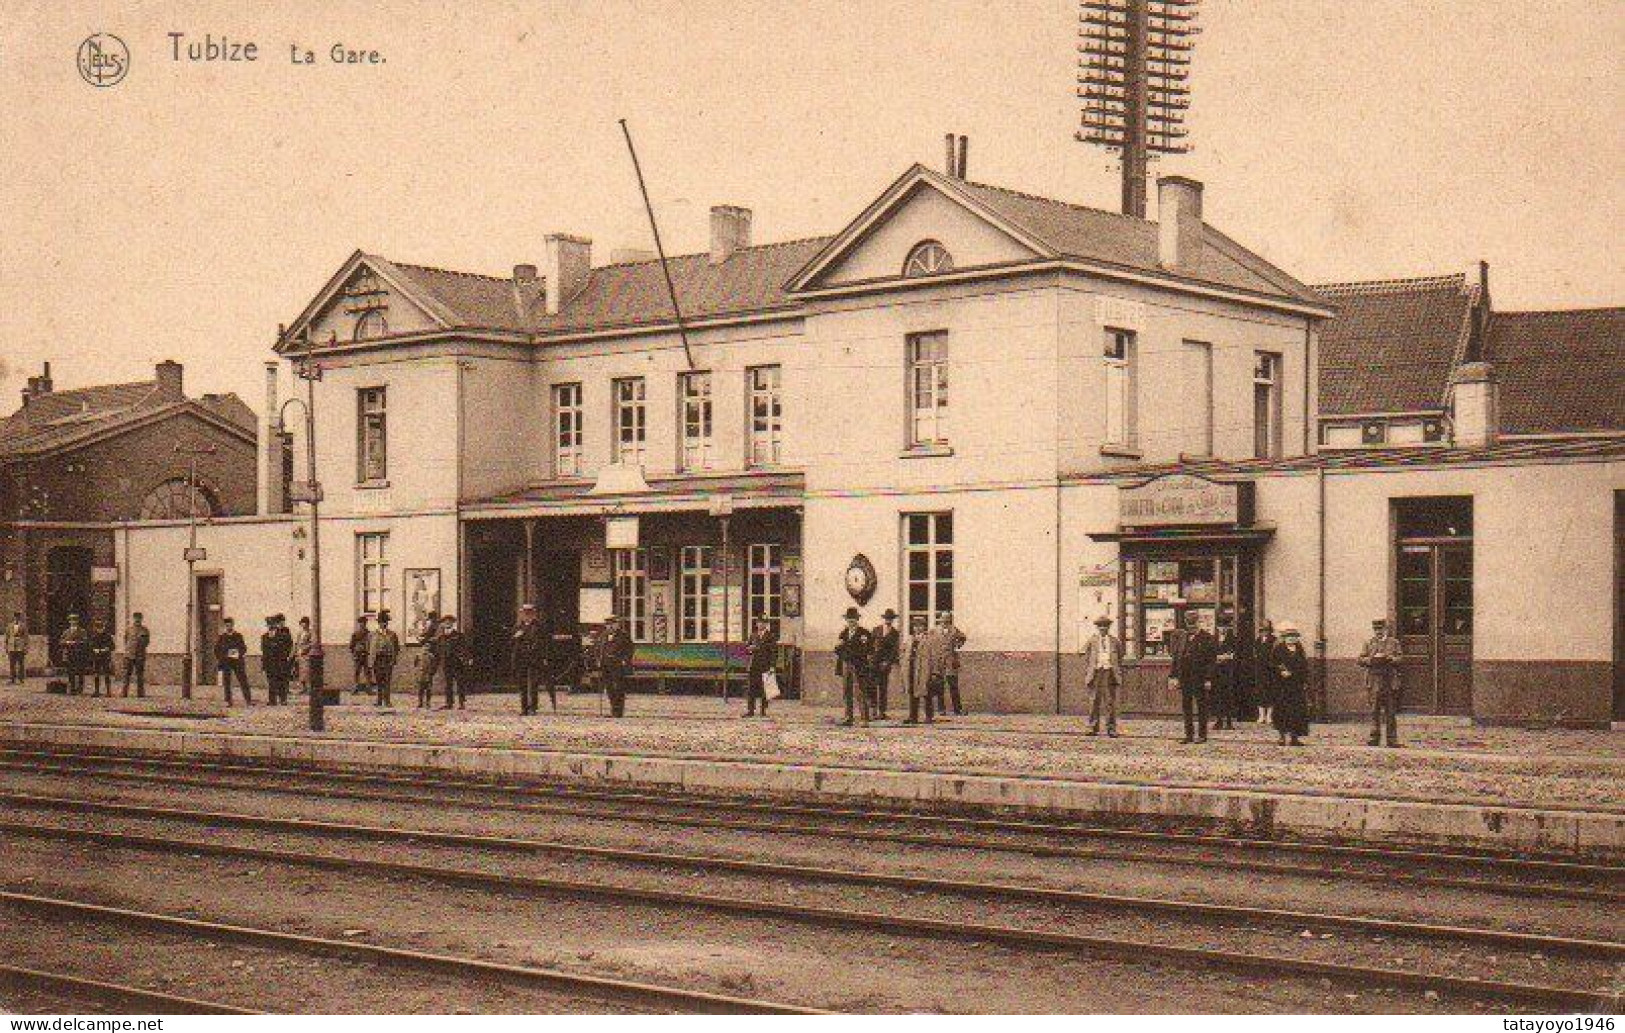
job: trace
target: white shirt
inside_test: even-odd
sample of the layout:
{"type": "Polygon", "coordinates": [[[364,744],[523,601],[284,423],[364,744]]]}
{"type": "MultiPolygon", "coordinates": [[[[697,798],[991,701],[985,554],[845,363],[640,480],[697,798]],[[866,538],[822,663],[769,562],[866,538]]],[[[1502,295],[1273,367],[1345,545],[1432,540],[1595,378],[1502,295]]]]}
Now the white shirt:
{"type": "Polygon", "coordinates": [[[1096,670],[1109,670],[1112,666],[1112,660],[1111,651],[1112,641],[1109,634],[1098,634],[1097,639],[1099,646],[1096,670]]]}

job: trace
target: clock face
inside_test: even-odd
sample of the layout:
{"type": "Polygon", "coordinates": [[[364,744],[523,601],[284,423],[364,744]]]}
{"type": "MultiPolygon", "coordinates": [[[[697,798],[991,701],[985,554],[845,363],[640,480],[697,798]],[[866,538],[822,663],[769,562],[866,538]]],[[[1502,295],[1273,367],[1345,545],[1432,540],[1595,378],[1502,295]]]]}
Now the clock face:
{"type": "Polygon", "coordinates": [[[851,561],[845,575],[845,583],[849,594],[860,606],[868,602],[877,587],[877,577],[872,563],[863,554],[858,554],[851,561]]]}
{"type": "Polygon", "coordinates": [[[849,592],[856,595],[862,592],[867,584],[867,579],[862,569],[854,565],[846,572],[846,584],[849,592]]]}

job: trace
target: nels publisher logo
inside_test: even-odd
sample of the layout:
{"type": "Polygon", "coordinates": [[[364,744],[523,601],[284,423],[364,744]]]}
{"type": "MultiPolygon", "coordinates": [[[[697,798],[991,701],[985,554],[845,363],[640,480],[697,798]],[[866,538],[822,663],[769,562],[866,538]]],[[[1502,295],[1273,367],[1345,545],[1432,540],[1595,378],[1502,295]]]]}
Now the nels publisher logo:
{"type": "Polygon", "coordinates": [[[130,59],[128,48],[120,38],[112,34],[98,33],[86,38],[79,46],[77,56],[77,65],[80,76],[93,87],[101,88],[114,86],[124,79],[129,69],[130,59]]]}

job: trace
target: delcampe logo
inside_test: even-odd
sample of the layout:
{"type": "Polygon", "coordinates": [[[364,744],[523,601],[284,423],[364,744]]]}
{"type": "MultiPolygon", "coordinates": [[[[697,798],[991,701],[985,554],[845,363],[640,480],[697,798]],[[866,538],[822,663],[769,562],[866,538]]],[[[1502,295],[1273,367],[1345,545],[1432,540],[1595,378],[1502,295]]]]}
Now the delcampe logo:
{"type": "Polygon", "coordinates": [[[129,69],[130,57],[126,44],[117,35],[98,33],[86,38],[79,46],[77,56],[77,65],[79,73],[86,82],[97,88],[114,86],[124,79],[129,69]]]}

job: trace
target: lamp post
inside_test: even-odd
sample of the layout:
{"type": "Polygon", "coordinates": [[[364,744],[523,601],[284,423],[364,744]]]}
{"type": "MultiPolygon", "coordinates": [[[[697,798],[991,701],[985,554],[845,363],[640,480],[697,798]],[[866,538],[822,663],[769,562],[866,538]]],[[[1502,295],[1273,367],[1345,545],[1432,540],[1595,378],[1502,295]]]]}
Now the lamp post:
{"type": "Polygon", "coordinates": [[[314,356],[314,344],[307,328],[304,334],[305,354],[295,365],[295,375],[306,382],[306,398],[290,397],[282,408],[284,412],[288,404],[298,403],[304,410],[307,478],[305,483],[290,486],[290,501],[306,503],[309,507],[310,523],[311,574],[310,578],[312,641],[308,662],[309,727],[313,731],[325,730],[325,687],[321,608],[319,510],[322,494],[316,466],[314,404],[314,384],[322,378],[322,371],[314,356]]]}
{"type": "Polygon", "coordinates": [[[730,590],[732,567],[730,551],[730,517],[734,508],[734,499],[726,494],[710,499],[710,513],[720,520],[722,560],[721,567],[723,579],[723,611],[721,616],[723,631],[723,653],[722,698],[725,705],[728,701],[731,670],[730,590]]]}
{"type": "Polygon", "coordinates": [[[183,558],[187,565],[187,601],[181,676],[182,699],[192,700],[195,681],[195,654],[194,631],[197,618],[196,563],[207,559],[207,551],[197,545],[197,512],[196,499],[197,461],[199,456],[216,454],[214,446],[200,446],[188,447],[177,445],[174,450],[175,454],[188,456],[187,497],[188,523],[188,545],[183,551],[183,558]]]}

